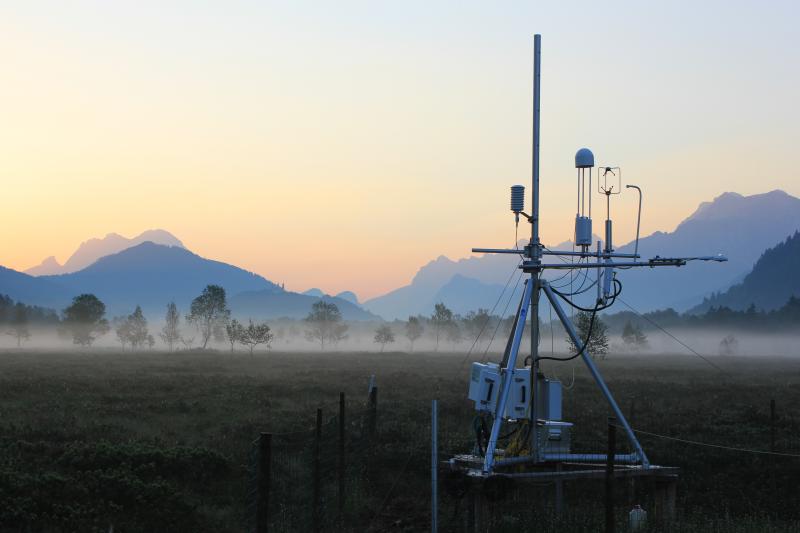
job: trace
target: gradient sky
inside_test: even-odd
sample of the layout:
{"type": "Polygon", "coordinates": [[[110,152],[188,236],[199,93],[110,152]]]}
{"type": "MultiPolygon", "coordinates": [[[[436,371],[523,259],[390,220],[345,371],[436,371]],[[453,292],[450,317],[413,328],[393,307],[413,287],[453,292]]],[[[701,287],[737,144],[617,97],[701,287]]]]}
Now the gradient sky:
{"type": "MultiPolygon", "coordinates": [[[[507,209],[509,184],[530,182],[532,33],[543,33],[542,140],[542,231],[545,242],[559,242],[571,236],[574,213],[574,150],[585,145],[593,149],[598,163],[622,166],[625,182],[640,184],[646,193],[642,233],[672,229],[701,203],[729,190],[750,194],[780,188],[800,197],[795,144],[800,138],[800,54],[795,37],[800,8],[796,2],[296,2],[0,2],[0,170],[3,204],[0,237],[0,264],[23,270],[54,254],[62,263],[81,241],[113,231],[130,237],[152,227],[171,231],[196,253],[250,269],[292,289],[354,290],[364,299],[407,283],[421,265],[442,254],[455,258],[468,256],[470,247],[512,245],[513,220],[507,209]]],[[[636,196],[630,193],[617,199],[615,233],[619,242],[633,236],[636,196]]]]}

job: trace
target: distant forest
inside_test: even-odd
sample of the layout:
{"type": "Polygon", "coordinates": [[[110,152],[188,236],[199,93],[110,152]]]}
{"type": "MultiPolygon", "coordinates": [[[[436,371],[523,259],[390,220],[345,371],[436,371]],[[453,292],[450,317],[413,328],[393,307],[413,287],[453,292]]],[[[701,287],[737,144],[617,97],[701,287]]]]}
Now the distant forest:
{"type": "Polygon", "coordinates": [[[656,328],[655,324],[665,328],[695,328],[699,329],[722,328],[734,328],[754,332],[768,332],[785,331],[791,329],[797,330],[800,325],[800,298],[791,296],[783,306],[772,311],[758,311],[753,303],[745,310],[741,311],[733,310],[725,306],[713,307],[703,314],[679,313],[673,309],[662,310],[641,314],[628,311],[605,315],[601,318],[608,326],[610,330],[618,332],[622,330],[628,322],[644,330],[648,330],[656,328]]]}
{"type": "Polygon", "coordinates": [[[55,310],[36,306],[30,306],[20,302],[16,302],[11,298],[6,295],[0,294],[0,325],[6,325],[14,323],[18,321],[20,316],[24,316],[28,324],[46,326],[57,325],[59,322],[59,315],[55,310]]]}

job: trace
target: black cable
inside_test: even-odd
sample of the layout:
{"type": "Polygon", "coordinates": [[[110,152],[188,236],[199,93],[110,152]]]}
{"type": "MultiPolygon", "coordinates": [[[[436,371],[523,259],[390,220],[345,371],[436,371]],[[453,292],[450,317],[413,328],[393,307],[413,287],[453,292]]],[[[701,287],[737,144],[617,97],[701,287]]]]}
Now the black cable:
{"type": "Polygon", "coordinates": [[[560,293],[554,290],[555,293],[564,299],[567,303],[575,308],[585,312],[591,312],[591,318],[586,338],[580,350],[575,354],[571,356],[563,358],[553,357],[537,357],[536,361],[549,360],[564,362],[575,359],[584,353],[590,341],[598,311],[611,307],[614,303],[619,295],[622,291],[622,285],[620,281],[615,278],[614,282],[617,289],[613,295],[611,301],[602,307],[599,299],[593,309],[585,308],[578,306],[560,293]]]}
{"type": "Polygon", "coordinates": [[[472,352],[475,346],[483,334],[484,331],[490,322],[495,310],[500,302],[512,279],[517,271],[521,261],[520,260],[512,271],[506,282],[504,287],[494,305],[490,311],[487,319],[482,326],[481,329],[458,368],[462,368],[467,359],[472,352]]]}
{"type": "MultiPolygon", "coordinates": [[[[536,358],[537,361],[548,360],[559,361],[563,362],[568,361],[575,359],[583,354],[588,346],[592,335],[596,316],[598,307],[596,306],[594,311],[592,313],[586,339],[583,344],[580,350],[575,354],[571,356],[563,358],[551,357],[545,356],[536,358]]],[[[598,304],[599,307],[599,301],[598,304]]]]}
{"type": "Polygon", "coordinates": [[[514,288],[511,292],[504,308],[503,312],[500,316],[500,320],[498,320],[497,324],[484,352],[481,360],[482,362],[487,359],[487,355],[493,341],[504,319],[509,305],[524,274],[524,272],[520,270],[519,277],[515,283],[514,288]]]}
{"type": "Polygon", "coordinates": [[[588,308],[582,307],[576,304],[569,299],[567,294],[562,293],[554,289],[552,289],[554,293],[564,300],[570,306],[578,310],[586,312],[595,312],[604,310],[611,307],[615,302],[616,298],[621,294],[622,288],[621,282],[615,278],[613,281],[617,289],[611,297],[611,301],[603,306],[592,308],[588,308]]]}

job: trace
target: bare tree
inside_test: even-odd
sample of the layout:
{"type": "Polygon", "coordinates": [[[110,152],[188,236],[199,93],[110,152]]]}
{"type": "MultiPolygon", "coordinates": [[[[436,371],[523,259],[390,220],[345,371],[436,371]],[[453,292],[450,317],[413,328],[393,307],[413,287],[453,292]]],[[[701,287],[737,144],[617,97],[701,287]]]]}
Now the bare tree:
{"type": "Polygon", "coordinates": [[[346,338],[347,325],[343,323],[341,313],[335,304],[321,300],[313,304],[310,314],[304,319],[310,328],[306,330],[305,336],[310,341],[319,342],[321,350],[325,350],[325,343],[335,343],[346,338]]]}
{"type": "Polygon", "coordinates": [[[195,336],[191,336],[191,337],[183,335],[179,338],[182,345],[183,345],[185,350],[189,350],[191,349],[193,345],[195,340],[195,336]]]}
{"type": "Polygon", "coordinates": [[[393,331],[388,325],[385,324],[378,327],[375,333],[374,342],[381,345],[381,352],[383,352],[386,344],[388,343],[392,343],[395,341],[395,337],[393,331]]]}
{"type": "Polygon", "coordinates": [[[424,331],[424,328],[419,318],[414,316],[409,316],[408,321],[405,327],[405,336],[409,339],[411,346],[410,348],[413,353],[415,341],[419,339],[422,335],[424,331]]]}
{"type": "Polygon", "coordinates": [[[231,346],[231,353],[233,353],[235,344],[240,341],[244,333],[244,326],[235,319],[232,319],[226,326],[226,331],[227,339],[231,346]]]}
{"type": "Polygon", "coordinates": [[[240,343],[249,347],[251,357],[254,349],[258,344],[265,344],[269,349],[269,345],[273,338],[273,335],[270,330],[270,327],[265,323],[254,324],[250,319],[249,324],[246,328],[242,327],[241,335],[238,339],[240,343]]]}
{"type": "Polygon", "coordinates": [[[174,347],[180,340],[180,316],[175,303],[173,301],[167,305],[167,310],[165,320],[165,324],[159,334],[160,338],[164,341],[168,348],[169,352],[173,351],[174,347]]]}
{"type": "Polygon", "coordinates": [[[17,347],[21,347],[22,340],[28,340],[31,336],[28,327],[28,311],[25,305],[21,303],[17,303],[14,307],[14,315],[11,324],[11,330],[8,334],[16,339],[17,343],[17,347]]]}
{"type": "Polygon", "coordinates": [[[112,319],[112,323],[117,338],[121,345],[123,353],[130,338],[130,322],[128,321],[128,317],[122,316],[120,317],[116,317],[112,319]]]}

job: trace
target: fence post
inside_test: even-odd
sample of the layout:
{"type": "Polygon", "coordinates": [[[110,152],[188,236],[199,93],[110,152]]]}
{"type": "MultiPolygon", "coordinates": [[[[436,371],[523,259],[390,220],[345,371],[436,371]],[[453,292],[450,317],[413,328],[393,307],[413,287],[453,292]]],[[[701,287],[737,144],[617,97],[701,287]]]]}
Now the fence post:
{"type": "Polygon", "coordinates": [[[776,404],[774,399],[770,399],[770,430],[771,428],[770,437],[770,442],[771,444],[770,449],[773,454],[776,450],[775,446],[776,438],[776,404]]]}
{"type": "Polygon", "coordinates": [[[321,531],[320,500],[320,479],[321,475],[320,468],[320,451],[322,424],[322,409],[318,407],[316,415],[316,423],[313,453],[313,489],[312,514],[314,531],[318,532],[321,531]]]}
{"type": "Polygon", "coordinates": [[[431,407],[431,533],[438,533],[438,411],[437,400],[433,399],[431,407]]]}
{"type": "Polygon", "coordinates": [[[345,393],[340,391],[339,404],[339,415],[338,470],[338,511],[340,526],[343,526],[344,522],[345,492],[345,440],[346,436],[345,431],[345,393]]]}
{"type": "MultiPolygon", "coordinates": [[[[774,399],[770,399],[770,451],[774,453],[776,452],[776,404],[774,399]]],[[[773,495],[773,499],[776,499],[777,495],[777,488],[775,472],[776,472],[776,457],[774,456],[770,457],[771,464],[770,473],[771,488],[773,495]]]]}
{"type": "Polygon", "coordinates": [[[259,437],[258,446],[257,481],[256,525],[256,533],[265,533],[268,531],[269,519],[269,507],[271,476],[271,448],[272,434],[266,433],[261,433],[259,437]]]}
{"type": "Polygon", "coordinates": [[[616,419],[609,416],[608,423],[608,445],[605,478],[605,529],[606,533],[614,533],[615,529],[614,502],[614,468],[616,448],[616,419]]]}
{"type": "Polygon", "coordinates": [[[369,403],[368,407],[369,411],[368,424],[368,432],[371,438],[373,437],[376,431],[377,421],[377,403],[378,387],[374,386],[370,391],[369,396],[369,403]]]}

